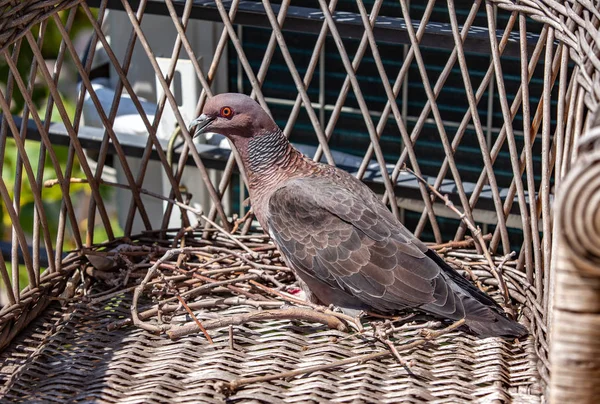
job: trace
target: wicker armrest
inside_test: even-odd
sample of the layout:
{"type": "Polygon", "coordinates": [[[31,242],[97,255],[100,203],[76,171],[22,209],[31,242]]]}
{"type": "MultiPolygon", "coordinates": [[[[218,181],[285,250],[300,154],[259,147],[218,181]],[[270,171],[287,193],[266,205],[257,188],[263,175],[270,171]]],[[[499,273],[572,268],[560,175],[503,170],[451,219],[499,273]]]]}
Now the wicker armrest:
{"type": "Polygon", "coordinates": [[[551,345],[551,402],[596,402],[600,389],[600,346],[599,342],[600,324],[600,133],[600,125],[595,125],[579,142],[580,155],[569,174],[564,180],[558,195],[558,206],[555,211],[556,245],[555,280],[556,284],[552,314],[551,345]]]}

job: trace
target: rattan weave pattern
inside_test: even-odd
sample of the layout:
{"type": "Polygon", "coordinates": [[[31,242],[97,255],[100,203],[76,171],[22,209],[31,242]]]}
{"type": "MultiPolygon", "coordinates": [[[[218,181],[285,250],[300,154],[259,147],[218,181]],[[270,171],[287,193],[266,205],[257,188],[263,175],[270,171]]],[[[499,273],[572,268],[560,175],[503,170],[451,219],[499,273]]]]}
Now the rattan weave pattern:
{"type": "Polygon", "coordinates": [[[25,35],[31,27],[43,20],[47,19],[50,15],[73,6],[82,1],[80,0],[50,0],[30,1],[4,0],[0,2],[0,53],[9,45],[13,43],[25,35]]]}
{"type": "MultiPolygon", "coordinates": [[[[4,386],[2,393],[5,402],[60,402],[181,403],[220,402],[228,398],[218,383],[244,377],[275,373],[329,362],[382,349],[382,344],[358,336],[350,338],[343,332],[304,322],[272,321],[234,327],[234,350],[230,349],[228,329],[210,331],[216,345],[210,346],[202,334],[191,335],[176,341],[133,327],[112,331],[105,329],[108,323],[129,315],[130,298],[117,299],[95,307],[78,301],[61,308],[56,302],[21,334],[1,356],[3,363],[0,373],[4,386]]],[[[420,402],[424,401],[460,403],[474,400],[529,403],[540,403],[540,388],[532,358],[533,343],[531,337],[519,347],[500,339],[478,339],[459,331],[441,337],[429,346],[416,349],[402,356],[414,361],[409,373],[392,358],[351,365],[338,369],[316,372],[292,379],[253,384],[239,390],[229,397],[232,401],[277,403],[316,402],[420,402]]],[[[397,335],[400,341],[408,343],[418,335],[418,326],[411,326],[397,335]]],[[[219,315],[231,315],[256,310],[247,305],[221,311],[219,315]]]]}

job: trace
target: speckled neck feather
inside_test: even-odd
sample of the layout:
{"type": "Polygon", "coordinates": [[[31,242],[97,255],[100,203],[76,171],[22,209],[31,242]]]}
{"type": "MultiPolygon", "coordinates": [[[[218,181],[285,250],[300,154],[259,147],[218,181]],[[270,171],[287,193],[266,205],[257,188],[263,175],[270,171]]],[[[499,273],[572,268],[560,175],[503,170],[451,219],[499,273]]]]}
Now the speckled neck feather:
{"type": "Polygon", "coordinates": [[[305,157],[291,145],[283,133],[279,130],[256,135],[249,139],[245,149],[242,153],[245,163],[251,200],[254,211],[262,226],[266,228],[265,210],[268,205],[268,198],[275,189],[292,178],[304,175],[309,172],[315,163],[305,157]]]}
{"type": "Polygon", "coordinates": [[[275,166],[286,166],[289,162],[293,148],[281,130],[263,134],[250,139],[247,150],[249,167],[250,171],[254,174],[263,174],[270,170],[275,166]]]}

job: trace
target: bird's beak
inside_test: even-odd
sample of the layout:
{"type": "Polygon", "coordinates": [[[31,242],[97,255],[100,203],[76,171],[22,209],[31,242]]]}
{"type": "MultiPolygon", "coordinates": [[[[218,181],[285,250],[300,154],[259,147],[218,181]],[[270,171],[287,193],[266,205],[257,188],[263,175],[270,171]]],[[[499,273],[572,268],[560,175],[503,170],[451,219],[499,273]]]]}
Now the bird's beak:
{"type": "Polygon", "coordinates": [[[207,128],[216,118],[203,114],[191,122],[188,127],[188,131],[191,133],[192,129],[195,128],[195,131],[193,135],[193,138],[200,134],[204,133],[207,128]]]}

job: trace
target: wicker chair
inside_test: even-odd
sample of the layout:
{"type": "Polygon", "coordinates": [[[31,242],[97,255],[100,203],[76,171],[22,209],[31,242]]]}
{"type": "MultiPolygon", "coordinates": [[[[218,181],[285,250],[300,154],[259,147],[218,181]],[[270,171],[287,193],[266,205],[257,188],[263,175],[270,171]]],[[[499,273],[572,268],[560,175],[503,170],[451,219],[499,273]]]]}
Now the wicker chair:
{"type": "Polygon", "coordinates": [[[0,67],[7,77],[1,77],[0,194],[5,236],[11,235],[0,256],[3,305],[0,310],[2,402],[219,402],[227,399],[248,402],[594,402],[600,391],[600,350],[597,339],[600,328],[600,115],[594,115],[600,96],[600,3],[580,0],[475,0],[466,5],[432,0],[409,12],[408,1],[338,2],[202,1],[0,0],[0,67]],[[185,125],[194,117],[180,108],[172,83],[183,58],[197,78],[201,93],[192,113],[198,114],[217,82],[250,93],[292,136],[301,131],[314,157],[335,164],[345,140],[333,131],[353,119],[368,136],[367,149],[350,170],[379,192],[393,211],[459,270],[493,296],[532,331],[527,341],[482,340],[450,327],[433,338],[424,329],[443,327],[439,322],[413,317],[391,322],[369,317],[359,324],[327,309],[317,310],[280,292],[295,281],[241,203],[241,219],[234,212],[233,193],[245,199],[235,154],[217,144],[193,144],[185,125]],[[325,86],[324,54],[335,55],[342,77],[333,96],[314,98],[317,78],[325,86]],[[134,78],[140,57],[160,91],[154,100],[147,100],[134,78]],[[264,53],[257,58],[240,27],[268,27],[264,53]],[[84,58],[76,51],[74,20],[83,18],[94,32],[84,58]],[[209,31],[188,31],[193,21],[212,21],[213,48],[199,50],[193,41],[209,31]],[[110,70],[112,96],[106,103],[95,79],[100,61],[110,70]],[[72,110],[61,92],[61,80],[76,73],[80,79],[72,110]],[[298,90],[282,102],[269,95],[279,74],[298,90]],[[293,54],[288,46],[297,32],[312,35],[309,55],[293,54]],[[108,10],[119,17],[130,37],[109,36],[105,26],[108,10]],[[43,43],[51,34],[63,39],[53,64],[44,59],[43,43]],[[128,103],[137,135],[124,133],[118,121],[123,103],[128,103]],[[156,52],[154,39],[168,26],[173,38],[168,55],[156,52]],[[429,65],[428,49],[443,49],[444,62],[438,71],[429,65]],[[458,107],[451,111],[442,105],[451,81],[462,89],[449,95],[458,107]],[[442,154],[435,165],[423,166],[434,142],[442,154]],[[35,98],[40,87],[50,89],[45,109],[35,98]],[[464,162],[464,146],[476,151],[477,162],[464,162]],[[358,71],[360,63],[370,65],[371,81],[358,71]],[[59,205],[46,204],[50,191],[61,196],[59,205]],[[145,22],[154,15],[162,15],[163,27],[145,22]],[[503,163],[510,179],[496,178],[503,163]],[[278,57],[279,73],[270,70],[278,57]],[[369,98],[374,90],[384,102],[369,98]],[[118,173],[109,177],[109,163],[118,173]],[[17,151],[9,158],[8,145],[17,151]]]}

